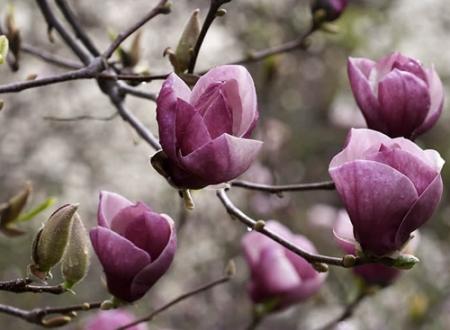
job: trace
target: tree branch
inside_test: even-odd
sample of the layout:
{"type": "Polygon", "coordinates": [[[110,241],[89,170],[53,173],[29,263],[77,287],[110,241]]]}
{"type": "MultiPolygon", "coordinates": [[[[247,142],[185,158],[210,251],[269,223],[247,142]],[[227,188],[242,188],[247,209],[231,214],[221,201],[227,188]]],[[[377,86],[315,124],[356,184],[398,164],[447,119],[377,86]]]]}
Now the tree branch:
{"type": "Polygon", "coordinates": [[[96,57],[100,55],[100,53],[90,38],[85,32],[72,10],[66,1],[67,0],[56,0],[57,5],[63,14],[65,18],[72,28],[76,36],[89,51],[92,55],[96,57]]]}
{"type": "Polygon", "coordinates": [[[246,189],[251,190],[261,191],[273,194],[292,191],[298,191],[321,190],[334,190],[335,188],[334,182],[330,181],[319,182],[309,183],[291,184],[283,185],[269,185],[250,182],[246,181],[237,180],[230,183],[232,187],[237,187],[246,189]]]}
{"type": "Polygon", "coordinates": [[[202,286],[198,288],[183,294],[168,303],[157,309],[148,315],[129,324],[120,327],[115,330],[124,330],[144,322],[148,322],[152,320],[156,316],[161,313],[173,306],[191,297],[208,290],[218,285],[228,282],[232,278],[228,275],[202,286]]]}
{"type": "MultiPolygon", "coordinates": [[[[41,308],[37,308],[30,310],[25,310],[17,308],[12,306],[0,304],[0,313],[2,313],[20,318],[29,323],[36,324],[41,326],[50,327],[54,326],[56,324],[51,324],[49,319],[46,319],[46,317],[51,315],[60,316],[68,316],[70,313],[78,311],[86,311],[94,309],[97,309],[101,307],[102,302],[96,302],[92,303],[84,303],[79,305],[75,305],[64,307],[58,307],[54,308],[50,307],[41,308]]],[[[56,326],[64,325],[71,321],[71,317],[65,321],[66,323],[61,324],[57,324],[56,326]]]]}
{"type": "Polygon", "coordinates": [[[146,92],[130,86],[126,84],[119,84],[119,89],[122,93],[132,95],[136,97],[145,99],[153,101],[156,101],[157,97],[157,96],[153,93],[146,92]]]}
{"type": "Polygon", "coordinates": [[[77,42],[69,33],[63,25],[57,18],[49,6],[47,0],[36,0],[39,7],[47,22],[49,31],[53,28],[58,32],[64,41],[67,45],[77,56],[86,66],[91,62],[91,57],[77,42]]]}
{"type": "Polygon", "coordinates": [[[53,54],[39,49],[31,45],[26,44],[22,44],[21,49],[22,52],[32,55],[45,61],[46,62],[65,68],[72,69],[80,69],[83,67],[79,62],[68,59],[63,58],[53,54]]]}
{"type": "Polygon", "coordinates": [[[193,73],[195,68],[196,63],[199,53],[200,49],[208,31],[213,22],[217,16],[217,12],[223,4],[230,2],[232,0],[210,0],[210,7],[202,27],[198,38],[194,47],[192,56],[189,65],[188,69],[188,73],[193,73]]]}
{"type": "Polygon", "coordinates": [[[322,263],[344,267],[344,263],[343,258],[333,257],[312,253],[305,251],[264,226],[260,229],[257,225],[257,221],[249,217],[234,205],[228,197],[224,189],[221,189],[216,192],[218,197],[223,204],[227,211],[232,217],[237,219],[249,228],[258,230],[262,234],[270,238],[306,260],[311,263],[322,263]]]}
{"type": "Polygon", "coordinates": [[[149,21],[153,18],[161,14],[169,14],[171,10],[169,0],[161,0],[147,15],[142,18],[136,23],[130,27],[126,30],[120,33],[113,42],[103,54],[104,59],[109,59],[113,54],[127,38],[139,29],[149,21]]]}
{"type": "Polygon", "coordinates": [[[44,285],[32,285],[32,280],[28,278],[23,278],[25,279],[20,279],[5,281],[0,282],[0,291],[5,291],[17,293],[31,292],[34,293],[49,293],[58,295],[66,292],[65,288],[61,285],[48,286],[44,285]]]}

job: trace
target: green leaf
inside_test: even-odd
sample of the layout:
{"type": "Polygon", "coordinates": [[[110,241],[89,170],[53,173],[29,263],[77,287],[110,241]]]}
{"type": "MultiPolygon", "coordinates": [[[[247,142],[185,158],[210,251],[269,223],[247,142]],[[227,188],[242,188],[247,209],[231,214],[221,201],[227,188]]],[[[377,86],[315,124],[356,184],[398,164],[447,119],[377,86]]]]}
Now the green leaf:
{"type": "Polygon", "coordinates": [[[55,198],[51,197],[49,197],[42,203],[30,211],[19,216],[17,222],[26,222],[31,220],[36,216],[47,209],[48,208],[55,204],[56,200],[55,198]]]}

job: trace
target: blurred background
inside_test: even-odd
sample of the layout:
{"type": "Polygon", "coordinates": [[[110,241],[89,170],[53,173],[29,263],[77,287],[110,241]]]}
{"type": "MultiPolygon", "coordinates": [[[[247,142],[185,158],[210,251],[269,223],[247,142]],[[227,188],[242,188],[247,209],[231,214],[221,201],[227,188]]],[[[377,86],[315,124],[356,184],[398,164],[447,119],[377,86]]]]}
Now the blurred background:
{"type": "MultiPolygon", "coordinates": [[[[5,201],[31,180],[34,188],[30,206],[35,206],[50,196],[56,197],[58,205],[69,202],[80,202],[80,215],[89,229],[95,225],[99,190],[110,190],[121,194],[132,200],[144,201],[157,211],[167,213],[178,222],[179,248],[172,268],[143,299],[130,309],[137,315],[142,316],[185,291],[220,277],[227,260],[234,257],[238,271],[232,282],[195,297],[170,309],[152,322],[151,329],[244,329],[251,319],[251,305],[245,290],[249,273],[240,250],[240,240],[246,227],[230,220],[211,188],[194,193],[196,208],[191,212],[184,211],[179,196],[148,164],[153,151],[119,116],[107,121],[89,120],[62,122],[45,119],[49,116],[63,118],[85,115],[109,117],[115,110],[93,81],[77,81],[1,96],[5,104],[0,116],[0,203],[5,201]]],[[[330,180],[327,172],[329,160],[342,148],[348,128],[365,126],[353,98],[346,75],[347,56],[360,56],[376,59],[395,50],[421,60],[427,66],[434,64],[445,85],[450,84],[450,51],[449,47],[450,7],[446,0],[359,0],[354,0],[336,24],[337,34],[321,32],[314,34],[308,51],[296,51],[247,65],[256,83],[261,117],[255,136],[266,142],[259,160],[242,178],[263,183],[292,183],[330,180]]],[[[450,329],[450,242],[450,208],[448,193],[444,193],[440,208],[423,230],[417,254],[422,262],[403,275],[396,283],[364,301],[351,318],[340,325],[340,329],[450,329]]],[[[306,30],[311,19],[307,1],[281,0],[233,1],[226,5],[227,15],[216,20],[208,34],[200,54],[197,69],[202,70],[239,59],[250,51],[267,48],[296,38],[306,30]]],[[[342,254],[332,240],[331,226],[341,204],[335,191],[286,193],[282,197],[233,189],[229,196],[255,219],[277,219],[296,232],[308,236],[322,253],[338,256],[342,254]]],[[[339,315],[344,307],[355,295],[357,282],[350,271],[331,267],[326,284],[317,295],[304,303],[267,318],[259,329],[315,329],[339,315]]],[[[154,19],[143,28],[141,66],[156,74],[171,72],[171,65],[162,55],[166,46],[174,47],[191,12],[198,7],[204,19],[208,6],[208,0],[174,1],[172,14],[154,19]]],[[[108,32],[119,32],[133,23],[157,2],[146,0],[96,1],[69,1],[101,50],[110,43],[108,32]]],[[[0,302],[27,309],[39,306],[65,305],[108,298],[98,261],[94,254],[88,277],[75,288],[76,295],[54,296],[0,292],[0,302]]],[[[25,276],[30,259],[31,242],[37,229],[52,211],[48,210],[31,222],[20,226],[27,232],[23,236],[12,238],[0,234],[0,281],[25,276]]],[[[53,44],[48,41],[45,22],[33,0],[13,0],[17,23],[25,42],[68,58],[74,58],[58,37],[53,44]]],[[[44,77],[64,70],[22,53],[20,71],[11,74],[7,65],[0,66],[0,80],[2,84],[23,80],[32,73],[44,77]]],[[[437,149],[445,160],[450,156],[450,119],[447,104],[437,126],[417,141],[422,147],[437,149]]],[[[157,132],[154,102],[128,97],[126,104],[153,132],[157,132]]],[[[35,329],[24,321],[0,314],[0,329],[35,329]]],[[[82,330],[89,313],[83,313],[77,322],[65,328],[82,330]]],[[[155,81],[140,87],[145,91],[158,92],[161,82],[155,81]]],[[[450,187],[449,167],[445,165],[443,173],[445,187],[450,187]]],[[[9,2],[1,0],[0,15],[3,20],[9,2]]],[[[59,270],[55,269],[54,283],[58,283],[59,270]]]]}

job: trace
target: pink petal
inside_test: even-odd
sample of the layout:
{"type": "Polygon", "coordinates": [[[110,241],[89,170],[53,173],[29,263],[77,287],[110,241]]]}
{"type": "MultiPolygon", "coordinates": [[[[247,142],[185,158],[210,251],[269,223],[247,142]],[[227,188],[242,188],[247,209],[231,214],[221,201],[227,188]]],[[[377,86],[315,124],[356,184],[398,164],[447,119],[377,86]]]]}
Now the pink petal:
{"type": "Polygon", "coordinates": [[[110,223],[116,214],[122,209],[129,206],[134,204],[122,196],[118,194],[111,192],[105,191],[101,191],[99,196],[98,215],[98,225],[109,228],[110,223]]]}
{"type": "Polygon", "coordinates": [[[163,149],[170,158],[176,159],[176,135],[175,131],[176,123],[177,100],[181,99],[188,102],[190,98],[191,92],[189,88],[176,74],[172,73],[164,82],[157,100],[157,107],[156,112],[159,129],[159,135],[161,144],[163,149]]]}
{"type": "Polygon", "coordinates": [[[438,174],[433,168],[419,158],[412,154],[399,148],[382,146],[379,151],[365,158],[368,160],[373,160],[377,162],[385,164],[395,169],[409,178],[416,188],[419,196],[428,187],[438,174]]]}
{"type": "Polygon", "coordinates": [[[256,93],[253,79],[245,67],[238,65],[224,65],[212,69],[199,79],[192,92],[191,100],[191,104],[196,104],[197,101],[210,85],[216,83],[225,82],[223,89],[225,98],[233,113],[233,135],[239,136],[243,136],[247,134],[253,124],[254,120],[258,115],[256,93]],[[232,82],[234,80],[236,84],[232,82]]]}
{"type": "Polygon", "coordinates": [[[166,245],[158,257],[152,261],[152,263],[148,265],[137,274],[132,283],[131,292],[136,295],[143,295],[147,291],[166,273],[170,266],[172,262],[175,255],[177,244],[176,231],[174,227],[174,223],[172,219],[168,216],[164,214],[160,214],[164,218],[166,222],[170,227],[170,235],[166,245]]]}
{"type": "Polygon", "coordinates": [[[341,152],[334,156],[329,166],[331,168],[336,167],[342,165],[347,162],[358,159],[364,159],[367,154],[378,150],[381,144],[390,144],[392,140],[387,136],[379,132],[369,129],[351,129],[347,137],[347,143],[345,147],[341,152]]]}
{"type": "Polygon", "coordinates": [[[436,71],[432,68],[433,69],[426,70],[427,79],[429,88],[430,100],[431,100],[430,109],[426,118],[420,127],[417,128],[413,135],[417,136],[432,128],[439,118],[442,112],[444,103],[444,95],[445,95],[442,83],[436,71]]]}
{"type": "Polygon", "coordinates": [[[412,232],[420,227],[429,220],[436,209],[442,196],[443,188],[443,184],[441,176],[439,174],[428,187],[420,196],[418,200],[414,203],[404,218],[400,225],[395,237],[396,245],[401,246],[408,240],[412,232]]]}
{"type": "Polygon", "coordinates": [[[181,159],[182,165],[192,173],[204,178],[208,178],[211,184],[216,184],[228,181],[237,177],[247,170],[255,159],[262,145],[261,141],[239,138],[224,134],[186,156],[181,159]]]}
{"type": "Polygon", "coordinates": [[[430,97],[428,91],[428,87],[425,82],[410,73],[395,69],[388,74],[384,78],[379,84],[379,97],[380,113],[386,125],[386,130],[390,136],[403,136],[410,137],[413,131],[422,124],[428,114],[430,107],[430,97]]]}
{"type": "Polygon", "coordinates": [[[364,116],[368,126],[371,128],[378,130],[383,131],[385,126],[384,122],[381,120],[379,112],[379,104],[374,92],[374,88],[368,78],[367,74],[370,68],[374,65],[371,61],[364,59],[349,58],[347,68],[351,87],[356,101],[364,116]]]}
{"type": "Polygon", "coordinates": [[[417,192],[412,182],[404,175],[389,166],[372,161],[362,160],[356,160],[337,167],[330,168],[329,172],[346,207],[353,225],[355,237],[365,251],[378,255],[383,255],[394,251],[401,247],[396,244],[395,235],[403,219],[411,207],[418,198],[417,192]]]}
{"type": "Polygon", "coordinates": [[[351,222],[347,212],[344,210],[340,210],[333,229],[333,233],[336,240],[340,248],[346,253],[351,254],[355,254],[356,250],[355,245],[356,243],[353,232],[353,226],[351,222]]]}
{"type": "Polygon", "coordinates": [[[154,212],[150,212],[144,204],[140,203],[133,206],[122,209],[114,218],[111,224],[111,229],[118,234],[124,237],[131,242],[137,247],[147,252],[153,260],[157,259],[167,244],[170,236],[171,227],[166,218],[154,212]]]}
{"type": "Polygon", "coordinates": [[[187,155],[209,142],[212,140],[202,117],[199,112],[194,109],[191,105],[179,99],[177,103],[176,124],[176,133],[177,145],[180,149],[182,156],[187,155]]]}
{"type": "Polygon", "coordinates": [[[131,283],[134,277],[147,265],[151,262],[150,256],[145,252],[123,237],[112,231],[103,227],[96,227],[90,231],[90,236],[93,247],[98,258],[103,267],[106,277],[109,291],[115,296],[123,300],[131,302],[140,298],[132,294],[131,289],[131,283]]]}

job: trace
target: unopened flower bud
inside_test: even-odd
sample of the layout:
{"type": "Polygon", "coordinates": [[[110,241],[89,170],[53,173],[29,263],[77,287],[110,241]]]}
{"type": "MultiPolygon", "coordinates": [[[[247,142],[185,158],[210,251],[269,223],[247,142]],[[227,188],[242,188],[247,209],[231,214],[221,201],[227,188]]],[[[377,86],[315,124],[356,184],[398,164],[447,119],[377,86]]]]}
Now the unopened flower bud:
{"type": "Polygon", "coordinates": [[[315,0],[312,5],[313,20],[316,25],[321,25],[321,23],[334,21],[339,18],[345,9],[347,5],[347,0],[315,0]]]}
{"type": "Polygon", "coordinates": [[[60,327],[66,325],[72,321],[72,318],[69,316],[58,316],[54,317],[50,317],[43,320],[42,321],[42,325],[47,328],[53,328],[60,327]]]}
{"type": "Polygon", "coordinates": [[[73,217],[78,207],[78,204],[66,204],[58,209],[51,215],[35,238],[33,243],[32,254],[33,265],[30,266],[30,271],[37,277],[44,279],[53,266],[54,266],[62,259],[65,250],[68,243],[73,217]]]}
{"type": "Polygon", "coordinates": [[[62,268],[62,274],[65,281],[64,286],[66,288],[70,288],[84,278],[89,268],[89,239],[85,228],[78,214],[79,213],[74,213],[73,222],[68,245],[62,261],[61,270],[62,268]]]}
{"type": "Polygon", "coordinates": [[[12,226],[17,220],[22,211],[25,206],[30,195],[32,190],[31,184],[27,183],[25,187],[19,193],[14,196],[6,203],[0,204],[0,230],[5,234],[9,236],[17,236],[22,234],[24,232],[12,226]]]}
{"type": "Polygon", "coordinates": [[[196,9],[192,14],[184,29],[183,33],[178,43],[175,53],[175,62],[176,63],[172,62],[176,73],[182,73],[187,70],[193,53],[193,49],[197,41],[200,31],[199,9],[196,9]]]}
{"type": "Polygon", "coordinates": [[[6,36],[2,35],[1,37],[0,35],[0,64],[3,64],[7,56],[9,48],[9,42],[6,36]]]}

